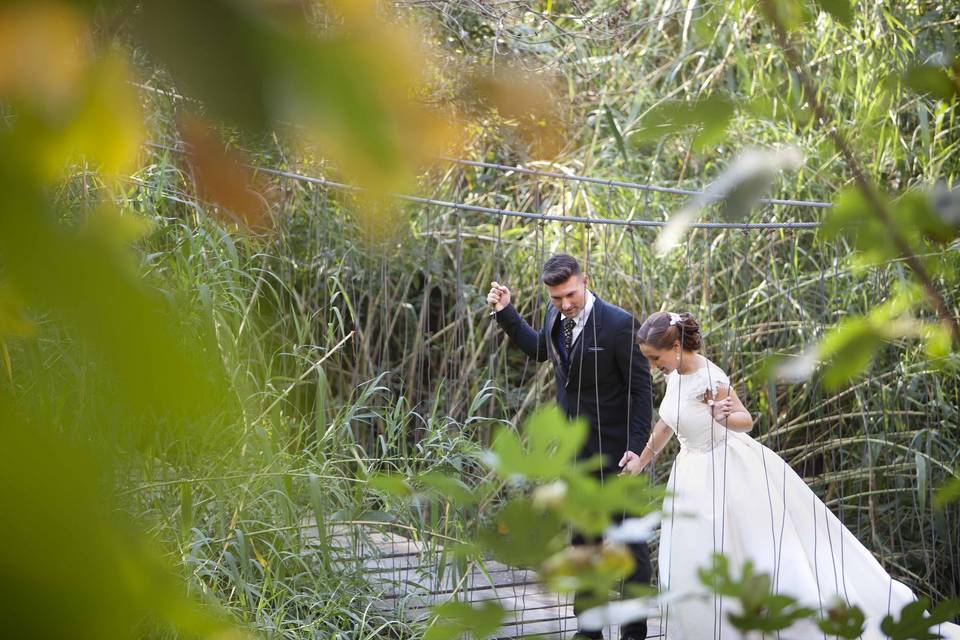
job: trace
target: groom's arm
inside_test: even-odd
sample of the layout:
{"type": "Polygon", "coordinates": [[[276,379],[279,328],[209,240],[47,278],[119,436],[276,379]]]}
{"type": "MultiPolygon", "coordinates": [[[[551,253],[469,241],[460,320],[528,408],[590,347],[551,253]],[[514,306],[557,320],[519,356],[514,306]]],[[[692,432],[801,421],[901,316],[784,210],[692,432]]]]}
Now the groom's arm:
{"type": "Polygon", "coordinates": [[[652,410],[652,386],[650,370],[646,359],[640,351],[634,336],[634,327],[639,325],[631,318],[618,334],[616,340],[616,360],[629,397],[629,417],[627,450],[639,454],[649,439],[652,410]]]}
{"type": "Polygon", "coordinates": [[[495,314],[498,323],[511,340],[526,354],[537,361],[542,362],[548,359],[546,340],[546,335],[544,331],[537,332],[522,318],[512,304],[509,304],[495,314]]]}

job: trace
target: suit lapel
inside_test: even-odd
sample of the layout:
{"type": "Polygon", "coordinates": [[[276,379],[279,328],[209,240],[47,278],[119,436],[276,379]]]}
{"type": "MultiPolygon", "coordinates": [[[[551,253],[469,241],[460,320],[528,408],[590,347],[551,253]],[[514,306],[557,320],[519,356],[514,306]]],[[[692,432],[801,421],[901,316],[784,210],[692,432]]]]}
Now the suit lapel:
{"type": "Polygon", "coordinates": [[[591,357],[597,357],[589,351],[596,346],[596,340],[599,336],[602,323],[602,316],[603,302],[596,296],[592,309],[585,325],[578,338],[571,349],[570,360],[570,366],[566,385],[568,386],[580,377],[582,365],[586,366],[591,357]]]}
{"type": "Polygon", "coordinates": [[[553,340],[553,328],[556,321],[557,313],[556,309],[551,304],[547,310],[544,322],[544,330],[545,330],[548,355],[552,363],[559,369],[563,369],[559,354],[557,351],[556,346],[553,340]]]}

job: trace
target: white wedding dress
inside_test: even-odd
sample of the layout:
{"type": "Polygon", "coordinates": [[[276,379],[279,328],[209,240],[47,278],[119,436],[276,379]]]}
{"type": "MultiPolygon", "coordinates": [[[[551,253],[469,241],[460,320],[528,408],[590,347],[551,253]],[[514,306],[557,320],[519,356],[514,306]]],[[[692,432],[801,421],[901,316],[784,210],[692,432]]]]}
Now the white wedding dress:
{"type": "MultiPolygon", "coordinates": [[[[884,638],[879,622],[891,611],[898,619],[901,608],[916,598],[907,586],[892,579],[875,558],[777,454],[744,433],[731,431],[712,420],[703,396],[707,390],[730,384],[722,369],[706,359],[707,365],[690,374],[669,373],[667,387],[659,412],[661,418],[676,434],[681,446],[669,476],[659,548],[660,589],[663,593],[662,624],[669,640],[737,639],[742,636],[726,617],[736,602],[710,594],[698,579],[697,568],[710,566],[712,553],[721,552],[728,558],[731,574],[739,579],[744,561],[752,560],[756,571],[770,575],[775,591],[797,598],[801,604],[815,608],[826,607],[837,597],[860,607],[867,619],[864,639],[884,638]]],[[[780,640],[821,639],[826,636],[810,621],[802,621],[779,635],[780,640]]],[[[960,638],[960,627],[944,623],[937,631],[948,638],[960,638]]]]}

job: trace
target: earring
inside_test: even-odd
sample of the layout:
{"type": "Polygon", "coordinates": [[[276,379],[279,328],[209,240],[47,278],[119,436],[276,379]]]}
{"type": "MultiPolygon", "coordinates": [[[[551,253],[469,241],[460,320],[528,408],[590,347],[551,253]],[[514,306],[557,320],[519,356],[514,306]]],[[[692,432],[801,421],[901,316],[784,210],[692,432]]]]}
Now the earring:
{"type": "Polygon", "coordinates": [[[679,352],[677,352],[676,358],[679,362],[681,360],[681,356],[679,352]]]}

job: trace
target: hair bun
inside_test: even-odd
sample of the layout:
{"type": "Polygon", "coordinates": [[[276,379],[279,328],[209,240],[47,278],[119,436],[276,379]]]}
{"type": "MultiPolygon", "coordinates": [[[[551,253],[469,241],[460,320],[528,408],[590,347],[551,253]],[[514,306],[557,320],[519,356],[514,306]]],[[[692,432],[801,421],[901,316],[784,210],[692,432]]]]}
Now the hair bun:
{"type": "Polygon", "coordinates": [[[684,349],[691,351],[699,351],[702,346],[702,341],[699,324],[692,314],[688,312],[681,312],[679,324],[681,344],[684,349]]]}
{"type": "Polygon", "coordinates": [[[653,314],[646,320],[638,331],[636,336],[638,343],[650,344],[657,348],[666,349],[679,340],[683,349],[691,351],[699,351],[702,346],[702,339],[699,324],[692,314],[688,312],[677,313],[663,312],[658,312],[653,314]]]}

